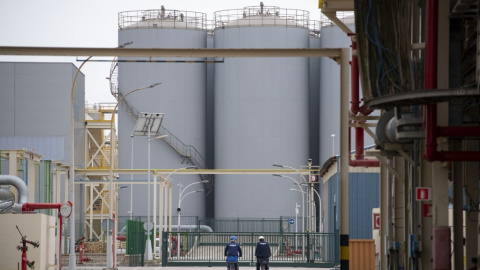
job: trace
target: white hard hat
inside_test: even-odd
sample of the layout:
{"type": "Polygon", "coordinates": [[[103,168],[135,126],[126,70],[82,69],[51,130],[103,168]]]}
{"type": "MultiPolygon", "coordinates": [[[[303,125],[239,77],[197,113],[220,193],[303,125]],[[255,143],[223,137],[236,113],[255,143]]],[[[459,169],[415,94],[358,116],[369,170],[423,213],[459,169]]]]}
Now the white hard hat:
{"type": "Polygon", "coordinates": [[[260,235],[259,240],[264,240],[264,238],[265,237],[261,236],[260,235]]]}

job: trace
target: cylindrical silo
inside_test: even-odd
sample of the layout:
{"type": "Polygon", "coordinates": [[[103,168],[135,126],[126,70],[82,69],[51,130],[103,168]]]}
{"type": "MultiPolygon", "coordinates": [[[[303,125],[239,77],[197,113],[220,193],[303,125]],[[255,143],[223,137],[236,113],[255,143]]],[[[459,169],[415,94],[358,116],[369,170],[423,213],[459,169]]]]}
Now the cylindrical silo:
{"type": "MultiPolygon", "coordinates": [[[[140,58],[119,58],[118,63],[118,91],[122,96],[134,89],[157,83],[162,83],[154,88],[135,92],[125,98],[130,107],[134,108],[133,112],[164,113],[161,134],[169,136],[161,139],[153,139],[160,134],[152,134],[150,144],[150,169],[176,169],[191,166],[205,167],[206,101],[206,65],[202,58],[192,59],[140,58]]],[[[126,46],[130,48],[206,48],[206,17],[204,13],[174,10],[167,10],[163,9],[153,10],[128,11],[119,13],[119,46],[126,46]]],[[[131,137],[136,121],[125,105],[118,108],[119,120],[118,128],[119,168],[124,169],[133,168],[146,170],[148,159],[148,138],[144,136],[131,137]]],[[[196,224],[196,217],[204,218],[205,214],[205,191],[189,194],[181,203],[182,213],[182,225],[196,224]]],[[[140,216],[144,218],[147,214],[147,185],[133,185],[133,216],[140,216]]],[[[173,209],[177,209],[180,184],[184,189],[187,185],[204,179],[199,175],[184,175],[178,173],[171,175],[173,191],[173,209]]],[[[131,190],[127,188],[121,190],[119,203],[120,215],[129,216],[131,190]]],[[[200,189],[207,189],[201,183],[190,186],[183,194],[200,189]]],[[[148,175],[133,175],[133,179],[146,180],[148,175]]],[[[131,175],[122,175],[120,179],[130,179],[131,175]]],[[[172,225],[177,225],[175,216],[172,225]]]]}
{"type": "MultiPolygon", "coordinates": [[[[224,63],[215,65],[215,169],[273,169],[272,164],[276,163],[299,168],[307,163],[309,142],[308,133],[309,58],[291,57],[277,57],[273,58],[226,58],[224,63]]],[[[258,6],[235,10],[227,10],[215,12],[215,48],[309,48],[308,11],[282,9],[275,7],[258,6]]],[[[300,193],[290,191],[291,188],[300,188],[293,185],[291,180],[270,175],[217,175],[215,179],[215,218],[267,218],[294,217],[296,203],[301,203],[300,193]]],[[[300,183],[300,175],[292,175],[300,183]]]]}

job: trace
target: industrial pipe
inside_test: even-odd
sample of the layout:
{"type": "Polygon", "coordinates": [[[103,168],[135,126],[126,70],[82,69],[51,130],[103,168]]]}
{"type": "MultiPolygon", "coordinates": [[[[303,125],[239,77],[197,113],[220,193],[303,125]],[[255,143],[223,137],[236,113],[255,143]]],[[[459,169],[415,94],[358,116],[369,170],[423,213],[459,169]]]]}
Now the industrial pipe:
{"type": "Polygon", "coordinates": [[[24,203],[22,206],[22,212],[30,212],[36,209],[57,209],[59,213],[59,225],[58,229],[59,233],[59,247],[58,260],[59,270],[63,269],[62,268],[62,263],[61,246],[62,238],[61,240],[62,234],[62,226],[63,216],[60,215],[60,209],[62,205],[63,204],[57,203],[24,203]]]}
{"type": "Polygon", "coordinates": [[[28,190],[26,185],[24,181],[18,177],[13,175],[0,175],[0,185],[10,185],[14,186],[17,190],[19,195],[18,198],[17,203],[22,204],[28,201],[28,190]]]}
{"type": "MultiPolygon", "coordinates": [[[[437,31],[438,25],[438,2],[435,0],[428,0],[426,4],[426,38],[425,42],[426,46],[425,53],[425,89],[437,89],[437,49],[438,35],[437,31]]],[[[426,148],[424,158],[429,161],[434,161],[437,159],[436,154],[437,143],[436,142],[437,137],[436,133],[437,121],[437,104],[429,104],[425,106],[425,112],[424,116],[426,136],[426,148]]]]}
{"type": "MultiPolygon", "coordinates": [[[[209,226],[205,225],[181,225],[180,228],[180,230],[194,230],[199,229],[200,232],[207,232],[212,233],[213,231],[209,226]]],[[[122,228],[119,233],[122,234],[126,234],[126,226],[122,228]]],[[[168,225],[162,225],[163,230],[164,229],[168,229],[168,225]]],[[[178,228],[172,227],[172,230],[170,231],[174,231],[178,230],[178,228]]],[[[156,225],[157,232],[160,227],[160,225],[156,225]]]]}
{"type": "MultiPolygon", "coordinates": [[[[360,113],[365,116],[370,114],[373,111],[365,109],[364,105],[360,106],[359,82],[359,78],[358,59],[356,51],[357,46],[356,43],[355,35],[352,34],[352,44],[351,46],[352,50],[351,73],[351,100],[350,115],[354,116],[360,113]]],[[[378,159],[365,159],[364,152],[364,131],[362,127],[355,127],[355,160],[351,160],[351,155],[349,155],[349,166],[356,167],[356,166],[367,167],[379,167],[380,163],[378,159]]],[[[350,134],[351,127],[349,127],[349,143],[349,154],[351,151],[351,132],[350,134]]]]}
{"type": "Polygon", "coordinates": [[[9,185],[13,186],[17,189],[18,193],[18,196],[17,203],[13,205],[13,208],[12,208],[14,212],[21,212],[22,210],[22,205],[28,201],[28,190],[27,186],[23,180],[16,176],[12,175],[0,175],[0,185],[9,185]]]}
{"type": "MultiPolygon", "coordinates": [[[[424,120],[426,136],[426,150],[423,158],[430,162],[437,161],[480,161],[480,151],[437,151],[437,137],[480,137],[480,127],[437,127],[437,104],[429,104],[425,106],[424,120]]],[[[437,89],[437,67],[438,35],[438,0],[428,0],[426,6],[426,24],[425,57],[425,89],[437,89]]]]}
{"type": "Polygon", "coordinates": [[[479,137],[480,135],[480,127],[468,127],[459,126],[455,127],[437,127],[437,135],[440,137],[479,137]]]}
{"type": "MultiPolygon", "coordinates": [[[[349,154],[349,166],[356,167],[377,167],[381,166],[379,160],[375,159],[364,159],[366,158],[361,159],[351,160],[351,155],[349,154]]],[[[361,135],[362,141],[360,142],[359,143],[356,139],[356,149],[361,148],[361,152],[363,157],[363,136],[362,137],[361,135]]],[[[349,128],[348,131],[348,137],[349,153],[350,153],[351,153],[351,131],[350,133],[351,128],[349,128]]],[[[362,135],[363,135],[363,128],[362,130],[362,135]]]]}
{"type": "Polygon", "coordinates": [[[351,47],[352,49],[351,74],[351,99],[350,103],[351,103],[350,113],[351,115],[355,115],[359,112],[360,108],[359,87],[359,77],[358,62],[358,58],[356,52],[357,49],[356,40],[355,36],[352,36],[352,43],[351,47]]]}

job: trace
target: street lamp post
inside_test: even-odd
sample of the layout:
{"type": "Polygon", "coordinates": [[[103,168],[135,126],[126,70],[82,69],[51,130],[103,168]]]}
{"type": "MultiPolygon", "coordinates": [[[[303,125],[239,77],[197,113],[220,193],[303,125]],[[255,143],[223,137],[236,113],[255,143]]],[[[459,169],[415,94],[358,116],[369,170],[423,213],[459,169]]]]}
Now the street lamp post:
{"type": "MultiPolygon", "coordinates": [[[[164,181],[163,182],[163,188],[162,189],[163,191],[166,186],[166,181],[169,181],[170,183],[170,197],[171,199],[171,191],[172,183],[170,177],[172,175],[178,171],[183,170],[193,169],[197,169],[197,167],[195,166],[190,166],[186,167],[178,168],[169,173],[166,177],[163,177],[164,181]]],[[[169,202],[170,207],[166,208],[164,206],[165,212],[164,217],[168,216],[167,215],[166,211],[168,210],[166,209],[170,209],[169,219],[171,225],[171,217],[172,219],[171,212],[171,200],[170,200],[170,204],[169,202]]],[[[160,237],[159,242],[162,243],[163,239],[163,233],[160,233],[160,237]]],[[[161,231],[163,227],[163,221],[160,225],[161,231]]],[[[167,199],[166,197],[164,198],[165,202],[164,205],[168,204],[166,201],[167,199]]],[[[165,223],[166,223],[166,219],[164,218],[165,223]]]]}
{"type": "MultiPolygon", "coordinates": [[[[145,253],[145,260],[149,261],[153,260],[152,251],[152,245],[150,237],[151,230],[152,224],[150,221],[150,193],[151,188],[150,181],[151,177],[150,162],[150,149],[151,135],[152,131],[157,134],[163,120],[164,114],[160,113],[148,113],[142,112],[138,114],[137,121],[134,128],[133,135],[140,136],[147,136],[147,143],[148,147],[147,152],[148,181],[147,186],[147,222],[145,227],[147,231],[147,235],[145,253]]],[[[160,138],[160,136],[156,138],[160,138]]]]}
{"type": "MultiPolygon", "coordinates": [[[[279,164],[274,164],[271,166],[277,167],[291,169],[291,170],[295,170],[302,179],[304,183],[308,183],[308,182],[305,178],[301,173],[300,171],[293,167],[279,164]]],[[[310,211],[308,211],[310,209],[311,205],[307,205],[307,209],[308,213],[307,220],[307,231],[311,231],[310,224],[311,224],[310,219],[310,211]]],[[[310,162],[310,158],[308,161],[310,162]]],[[[309,194],[308,192],[307,195],[309,194]]],[[[312,196],[313,198],[313,193],[312,196]]]]}
{"type": "Polygon", "coordinates": [[[322,199],[320,195],[317,190],[313,189],[313,190],[318,197],[319,203],[319,232],[323,233],[323,208],[322,210],[323,204],[322,199]]]}
{"type": "Polygon", "coordinates": [[[297,238],[298,228],[298,211],[299,213],[298,208],[302,205],[299,205],[296,201],[295,203],[295,221],[296,219],[295,226],[295,234],[296,232],[295,239],[295,250],[297,250],[298,246],[297,248],[298,242],[297,238]]]}
{"type": "MultiPolygon", "coordinates": [[[[133,183],[130,186],[130,219],[133,220],[133,183]]],[[[132,132],[131,137],[131,168],[133,171],[133,163],[134,141],[134,136],[132,132]]],[[[131,180],[133,181],[133,173],[131,173],[131,180]]]]}
{"type": "Polygon", "coordinates": [[[191,183],[184,188],[180,188],[183,186],[179,185],[179,187],[178,206],[177,211],[177,227],[178,225],[177,234],[177,259],[181,258],[180,257],[180,239],[181,219],[181,203],[184,198],[191,194],[204,191],[203,189],[192,191],[189,192],[184,195],[183,194],[187,188],[191,186],[197,184],[206,183],[209,181],[207,180],[201,180],[203,181],[195,182],[191,183]]]}
{"type": "MultiPolygon", "coordinates": [[[[110,202],[109,211],[109,218],[113,220],[113,209],[114,201],[113,203],[114,198],[113,193],[114,193],[113,182],[113,170],[115,162],[114,159],[114,154],[116,146],[116,137],[114,133],[113,127],[113,123],[115,120],[115,116],[118,106],[124,98],[133,93],[142,90],[152,88],[160,84],[161,83],[156,83],[149,86],[138,88],[130,91],[126,94],[121,97],[116,104],[112,113],[110,124],[110,159],[109,182],[109,198],[110,202]]],[[[115,244],[115,240],[109,232],[111,230],[107,224],[107,232],[108,230],[107,239],[107,268],[112,268],[115,263],[115,256],[113,256],[113,262],[112,259],[112,252],[111,243],[115,244]]],[[[113,255],[115,255],[115,250],[113,250],[113,255]]]]}
{"type": "MultiPolygon", "coordinates": [[[[79,67],[76,72],[72,82],[71,91],[70,117],[70,159],[71,165],[69,170],[68,187],[68,198],[71,202],[75,203],[74,194],[74,184],[75,172],[74,163],[75,156],[74,152],[75,148],[74,137],[74,93],[76,84],[76,80],[79,73],[84,64],[90,60],[93,56],[89,56],[79,67]]],[[[72,270],[76,269],[76,261],[75,246],[70,244],[69,253],[69,269],[72,270]]],[[[70,223],[70,234],[73,242],[75,238],[75,207],[72,207],[72,211],[71,214],[72,220],[70,223]]]]}
{"type": "MultiPolygon", "coordinates": [[[[305,219],[304,215],[305,211],[305,202],[304,193],[302,193],[302,233],[306,232],[305,231],[305,219]]],[[[302,186],[293,178],[289,176],[285,175],[275,174],[271,174],[274,176],[278,177],[282,177],[287,178],[291,180],[302,189],[302,186]]]]}
{"type": "MultiPolygon", "coordinates": [[[[322,198],[318,191],[317,190],[313,188],[314,193],[317,195],[319,202],[320,212],[319,210],[319,215],[320,221],[319,219],[320,226],[320,230],[321,228],[320,232],[323,232],[323,225],[322,221],[323,219],[322,215],[323,211],[322,213],[323,208],[322,207],[323,203],[322,198]]],[[[301,184],[302,186],[306,184],[301,184]]],[[[315,184],[320,184],[318,183],[317,183],[315,184]]]]}

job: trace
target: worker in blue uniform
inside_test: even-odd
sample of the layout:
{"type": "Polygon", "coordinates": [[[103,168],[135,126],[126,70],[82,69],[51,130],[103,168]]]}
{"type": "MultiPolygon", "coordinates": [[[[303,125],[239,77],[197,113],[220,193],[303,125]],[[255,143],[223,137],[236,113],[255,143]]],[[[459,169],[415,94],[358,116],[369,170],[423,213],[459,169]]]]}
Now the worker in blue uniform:
{"type": "Polygon", "coordinates": [[[227,270],[230,262],[235,264],[235,270],[238,270],[238,257],[242,257],[242,250],[240,244],[236,242],[237,238],[235,236],[231,236],[230,238],[230,242],[226,245],[224,253],[225,258],[226,256],[227,266],[227,270]]]}

